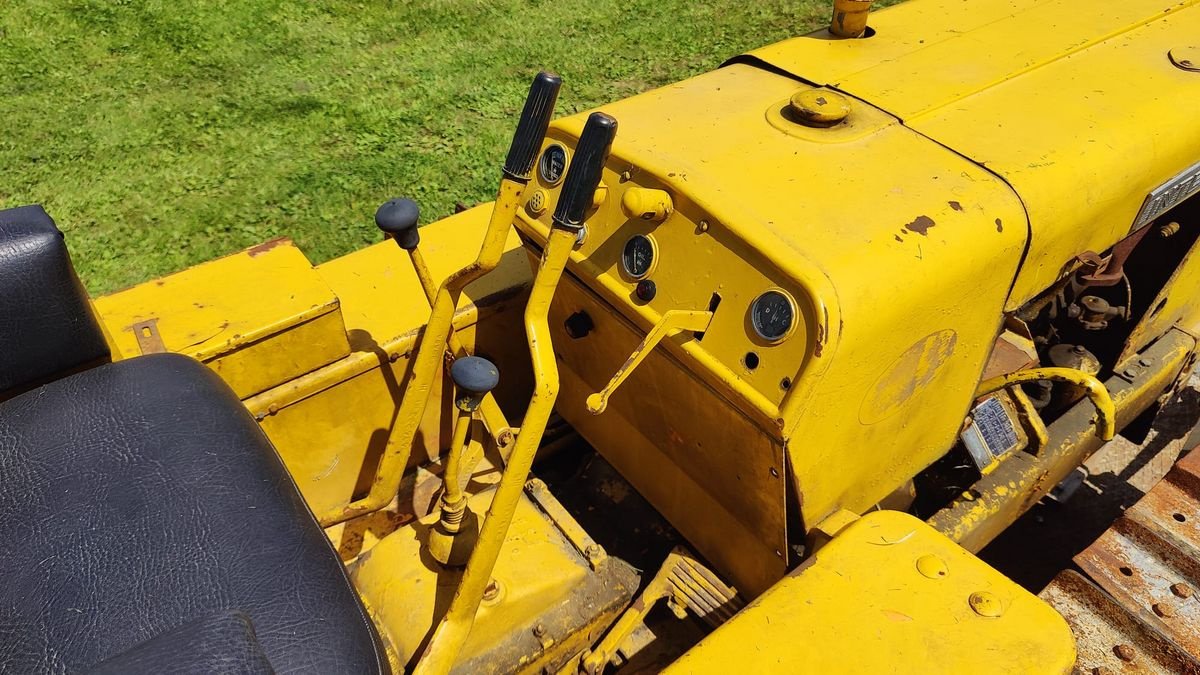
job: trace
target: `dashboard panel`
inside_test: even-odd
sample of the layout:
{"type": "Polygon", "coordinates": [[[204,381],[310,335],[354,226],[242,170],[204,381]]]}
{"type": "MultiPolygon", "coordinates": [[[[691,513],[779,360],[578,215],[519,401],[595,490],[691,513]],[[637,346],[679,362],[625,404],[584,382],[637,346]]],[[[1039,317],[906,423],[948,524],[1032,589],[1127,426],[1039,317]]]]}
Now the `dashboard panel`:
{"type": "MultiPolygon", "coordinates": [[[[776,422],[780,405],[802,370],[815,340],[816,319],[806,296],[778,269],[680,191],[614,156],[606,166],[594,209],[589,215],[581,243],[574,253],[568,270],[646,332],[669,310],[709,310],[715,313],[706,332],[665,340],[657,349],[670,349],[713,386],[724,387],[761,420],[776,422]],[[645,204],[647,195],[661,195],[660,201],[631,210],[630,203],[645,204]]],[[[518,215],[521,225],[540,243],[548,230],[561,179],[553,170],[542,171],[569,155],[570,140],[552,136],[539,155],[539,170],[525,192],[525,206],[518,215]]],[[[686,182],[686,176],[671,176],[675,182],[686,182]]]]}

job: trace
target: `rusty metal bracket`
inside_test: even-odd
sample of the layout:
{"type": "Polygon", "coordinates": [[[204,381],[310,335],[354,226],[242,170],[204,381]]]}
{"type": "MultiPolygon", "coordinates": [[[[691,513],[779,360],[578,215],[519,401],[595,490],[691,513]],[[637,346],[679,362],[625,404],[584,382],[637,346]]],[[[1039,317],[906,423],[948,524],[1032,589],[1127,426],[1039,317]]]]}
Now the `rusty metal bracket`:
{"type": "Polygon", "coordinates": [[[141,354],[163,353],[168,351],[157,328],[158,318],[154,318],[133,324],[129,328],[133,333],[138,344],[141,354]]]}

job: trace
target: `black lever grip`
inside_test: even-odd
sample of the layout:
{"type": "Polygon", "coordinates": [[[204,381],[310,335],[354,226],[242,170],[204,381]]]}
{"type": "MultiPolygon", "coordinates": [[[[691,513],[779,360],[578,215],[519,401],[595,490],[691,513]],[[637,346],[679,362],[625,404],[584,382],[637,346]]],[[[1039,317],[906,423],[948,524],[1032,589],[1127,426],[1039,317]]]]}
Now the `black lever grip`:
{"type": "Polygon", "coordinates": [[[513,179],[527,181],[531,176],[536,156],[544,138],[553,113],[561,85],[561,78],[553,73],[542,71],[534,78],[513,138],[512,143],[503,168],[504,173],[513,179]]]}
{"type": "Polygon", "coordinates": [[[418,223],[419,217],[419,206],[410,199],[400,198],[394,198],[381,205],[375,215],[375,221],[380,230],[392,236],[401,248],[410,251],[416,248],[419,243],[418,223]]]}
{"type": "Polygon", "coordinates": [[[591,206],[602,175],[602,171],[617,131],[617,119],[601,112],[594,112],[588,118],[569,166],[566,177],[552,220],[555,227],[576,231],[581,230],[587,211],[591,206]]]}

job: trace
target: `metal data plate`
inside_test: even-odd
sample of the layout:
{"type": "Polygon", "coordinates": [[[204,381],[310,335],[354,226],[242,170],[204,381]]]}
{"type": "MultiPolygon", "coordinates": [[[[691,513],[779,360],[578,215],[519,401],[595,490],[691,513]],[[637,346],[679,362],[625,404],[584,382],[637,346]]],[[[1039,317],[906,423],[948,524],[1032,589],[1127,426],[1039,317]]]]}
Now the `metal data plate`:
{"type": "Polygon", "coordinates": [[[999,399],[993,396],[988,398],[974,408],[971,414],[972,421],[961,437],[968,451],[980,470],[987,468],[1003,455],[1011,451],[1019,445],[1020,439],[1007,409],[999,399]]]}
{"type": "Polygon", "coordinates": [[[1135,231],[1174,206],[1200,191],[1200,161],[1153,190],[1148,195],[1130,231],[1135,231]]]}

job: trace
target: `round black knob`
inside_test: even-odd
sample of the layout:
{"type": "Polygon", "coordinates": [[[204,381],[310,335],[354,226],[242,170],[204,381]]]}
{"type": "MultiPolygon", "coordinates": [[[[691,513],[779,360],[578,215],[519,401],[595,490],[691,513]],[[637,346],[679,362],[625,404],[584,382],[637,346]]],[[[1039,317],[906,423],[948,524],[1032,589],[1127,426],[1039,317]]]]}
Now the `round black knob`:
{"type": "Polygon", "coordinates": [[[499,372],[495,365],[485,358],[474,356],[467,356],[455,360],[451,367],[451,377],[461,396],[481,397],[494,389],[499,381],[499,372]]]}
{"type": "Polygon", "coordinates": [[[414,201],[404,198],[394,198],[381,205],[375,215],[375,222],[382,231],[392,236],[401,248],[408,250],[412,250],[416,248],[419,242],[418,224],[419,218],[419,207],[414,201]]]}

